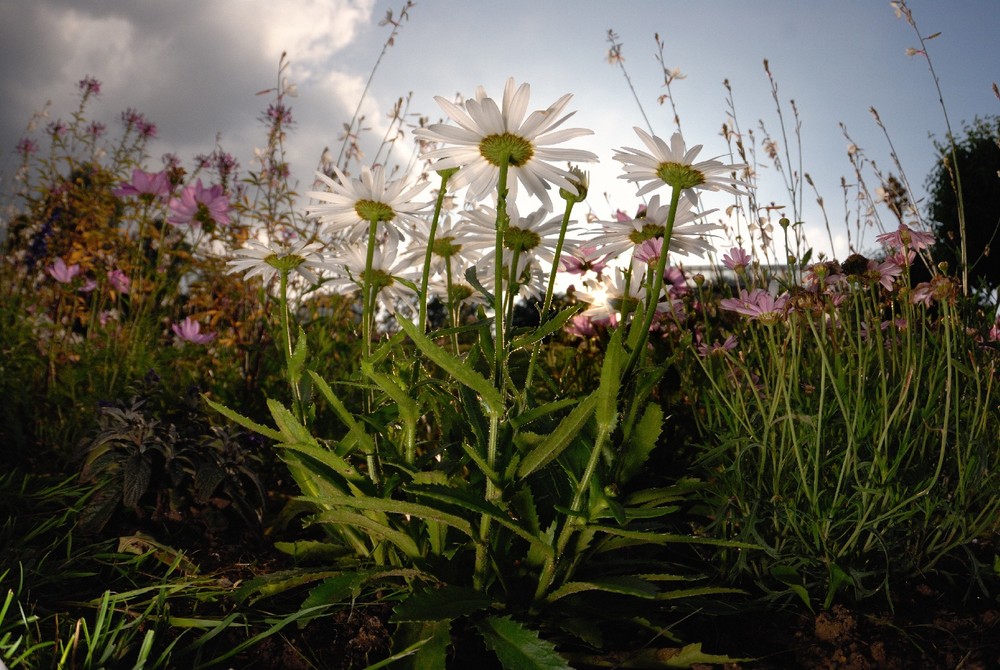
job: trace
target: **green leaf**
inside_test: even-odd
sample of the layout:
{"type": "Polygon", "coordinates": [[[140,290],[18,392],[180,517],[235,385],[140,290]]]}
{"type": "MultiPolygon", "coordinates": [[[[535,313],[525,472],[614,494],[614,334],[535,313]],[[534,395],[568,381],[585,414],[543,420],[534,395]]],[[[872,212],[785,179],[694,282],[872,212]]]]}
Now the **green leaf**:
{"type": "Polygon", "coordinates": [[[548,414],[556,412],[573,405],[578,402],[578,398],[565,398],[560,400],[555,401],[533,408],[522,413],[512,419],[511,423],[514,428],[518,429],[548,414]]]}
{"type": "Polygon", "coordinates": [[[397,322],[423,354],[457,380],[477,393],[486,405],[486,411],[492,415],[497,415],[503,411],[503,399],[492,383],[466,364],[459,358],[438,346],[419,331],[417,327],[410,321],[397,314],[397,322]]]}
{"type": "Polygon", "coordinates": [[[361,361],[362,372],[373,381],[397,405],[401,417],[404,421],[414,422],[420,418],[420,411],[417,404],[397,378],[381,373],[375,372],[373,367],[368,361],[361,361]]]}
{"type": "Polygon", "coordinates": [[[478,279],[476,266],[474,265],[466,268],[464,275],[466,280],[484,296],[487,304],[495,304],[495,298],[481,283],[478,279]]]}
{"type": "Polygon", "coordinates": [[[517,472],[517,476],[523,479],[556,458],[567,448],[588,422],[598,401],[597,391],[588,396],[573,409],[559,424],[546,440],[537,446],[524,457],[517,472]]]}
{"type": "Polygon", "coordinates": [[[614,429],[618,419],[618,395],[621,383],[622,366],[625,358],[625,352],[621,344],[621,329],[616,329],[607,346],[601,372],[601,379],[597,392],[597,405],[595,411],[595,416],[599,427],[609,435],[614,429]]]}
{"type": "MultiPolygon", "coordinates": [[[[450,621],[424,621],[399,624],[393,637],[393,648],[403,647],[403,649],[388,660],[404,660],[402,664],[391,666],[411,670],[440,670],[447,665],[447,649],[451,644],[450,621]]],[[[390,665],[379,663],[364,670],[372,670],[390,665]]]]}
{"type": "Polygon", "coordinates": [[[555,651],[554,645],[539,638],[537,632],[529,629],[508,617],[497,617],[493,616],[481,621],[477,627],[488,647],[494,651],[506,670],[572,670],[566,660],[555,651]]]}
{"type": "Polygon", "coordinates": [[[716,665],[747,662],[753,659],[732,657],[703,653],[701,643],[693,643],[680,648],[661,648],[649,647],[627,654],[617,653],[605,655],[575,654],[571,659],[588,666],[629,669],[658,670],[674,668],[689,668],[697,664],[707,664],[716,665]]]}
{"type": "Polygon", "coordinates": [[[496,522],[510,530],[536,547],[545,555],[551,555],[553,551],[551,544],[542,536],[534,534],[517,523],[503,510],[495,505],[484,500],[482,495],[441,486],[430,487],[411,487],[410,491],[418,496],[424,496],[471,510],[480,514],[493,518],[496,522]]]}
{"type": "Polygon", "coordinates": [[[310,590],[309,594],[300,607],[304,609],[321,606],[327,606],[350,601],[357,598],[360,594],[362,584],[366,581],[367,574],[350,572],[325,578],[321,583],[310,590]]]}
{"type": "Polygon", "coordinates": [[[305,365],[307,354],[307,340],[305,331],[299,325],[297,336],[292,355],[289,360],[288,365],[288,372],[290,380],[293,384],[297,384],[301,378],[302,371],[305,365]]]}
{"type": "Polygon", "coordinates": [[[300,541],[285,542],[277,541],[273,543],[274,548],[280,552],[292,557],[298,561],[315,561],[332,560],[343,556],[350,551],[342,545],[315,540],[298,540],[300,541]]]}
{"type": "Polygon", "coordinates": [[[566,321],[584,308],[585,304],[580,304],[564,309],[543,324],[528,333],[512,338],[510,345],[512,349],[525,349],[529,347],[561,329],[566,321]]]}
{"type": "Polygon", "coordinates": [[[391,499],[365,496],[361,497],[344,496],[339,498],[318,500],[314,501],[332,507],[346,507],[363,511],[373,511],[396,514],[409,515],[418,519],[438,521],[454,528],[473,539],[476,535],[469,521],[459,516],[442,511],[432,506],[391,499]]]}
{"type": "Polygon", "coordinates": [[[341,510],[332,510],[319,513],[316,518],[317,522],[324,523],[349,525],[360,531],[367,533],[371,538],[388,541],[398,547],[408,557],[412,559],[420,559],[421,553],[415,540],[409,535],[362,514],[341,510]]]}
{"type": "Polygon", "coordinates": [[[623,576],[583,581],[568,582],[552,592],[545,600],[550,603],[570,595],[588,591],[600,591],[634,596],[645,599],[654,599],[660,591],[654,585],[642,578],[623,576]]]}
{"type": "Polygon", "coordinates": [[[450,621],[490,607],[493,600],[485,593],[467,588],[449,585],[438,589],[428,589],[415,592],[395,607],[390,622],[401,622],[438,621],[443,620],[450,621]]]}
{"type": "Polygon", "coordinates": [[[652,450],[657,446],[657,442],[662,430],[663,418],[663,411],[658,403],[649,403],[642,416],[635,426],[625,449],[621,455],[619,481],[625,483],[638,474],[647,461],[652,450]]]}
{"type": "Polygon", "coordinates": [[[320,392],[334,410],[340,420],[348,427],[349,433],[361,444],[363,454],[375,454],[375,447],[371,438],[365,431],[363,425],[357,422],[354,417],[339,398],[334,394],[331,388],[324,379],[310,369],[309,373],[320,392]]]}
{"type": "Polygon", "coordinates": [[[281,441],[283,438],[281,433],[256,422],[222,405],[211,400],[202,393],[202,397],[210,407],[237,424],[254,432],[276,441],[281,441]]]}
{"type": "Polygon", "coordinates": [[[319,462],[350,481],[358,482],[365,481],[365,476],[344,459],[328,449],[314,444],[288,443],[278,443],[277,447],[295,451],[319,462]]]}
{"type": "Polygon", "coordinates": [[[298,420],[293,413],[276,400],[268,399],[267,405],[278,428],[282,432],[282,437],[281,441],[285,443],[299,443],[317,445],[315,438],[298,420]]]}
{"type": "Polygon", "coordinates": [[[122,493],[122,501],[125,506],[135,507],[148,488],[152,473],[152,467],[150,461],[141,454],[135,452],[124,463],[122,493]]]}

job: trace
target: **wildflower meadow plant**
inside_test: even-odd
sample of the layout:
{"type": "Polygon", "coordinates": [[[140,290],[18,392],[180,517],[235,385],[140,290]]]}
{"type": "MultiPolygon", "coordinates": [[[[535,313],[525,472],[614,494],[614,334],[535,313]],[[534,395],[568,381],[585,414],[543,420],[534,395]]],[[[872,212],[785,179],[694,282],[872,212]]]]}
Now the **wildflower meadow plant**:
{"type": "MultiPolygon", "coordinates": [[[[565,668],[551,641],[539,641],[537,629],[555,635],[547,623],[559,618],[571,641],[590,640],[584,617],[620,620],[642,599],[658,602],[725,592],[727,588],[698,584],[676,591],[671,582],[697,580],[696,575],[670,574],[664,544],[699,542],[737,547],[739,543],[691,536],[670,523],[670,515],[697,485],[690,482],[646,490],[634,480],[659,440],[666,417],[651,393],[665,372],[665,362],[649,359],[647,341],[656,313],[674,307],[667,291],[677,272],[667,272],[667,256],[675,240],[682,253],[710,248],[696,236],[717,227],[699,223],[690,203],[699,188],[739,191],[738,166],[691,162],[698,149],[664,156],[651,188],[668,188],[671,205],[654,204],[646,226],[628,223],[612,242],[572,221],[572,209],[587,196],[588,180],[579,168],[561,169],[555,161],[595,161],[590,152],[555,146],[590,132],[583,129],[561,129],[570,95],[528,114],[530,88],[510,80],[499,103],[482,90],[460,105],[437,99],[453,122],[418,131],[440,183],[435,203],[418,200],[424,185],[386,180],[380,167],[362,168],[359,180],[338,169],[317,178],[330,190],[313,192],[307,215],[325,225],[317,241],[329,245],[322,261],[312,262],[304,249],[251,247],[230,262],[235,272],[279,279],[272,287],[280,304],[282,349],[293,402],[268,401],[275,427],[268,427],[216,402],[210,404],[229,418],[274,440],[314,513],[310,520],[364,562],[355,579],[373,583],[405,575],[409,592],[395,609],[398,645],[429,638],[434,644],[409,648],[422,662],[441,668],[453,625],[472,627],[503,660],[513,652],[565,668]],[[550,367],[553,336],[578,315],[583,304],[552,310],[556,274],[561,265],[619,278],[625,299],[606,309],[612,331],[592,383],[563,376],[566,368],[550,367]],[[319,276],[302,287],[305,296],[332,290],[360,298],[361,357],[350,383],[330,383],[313,370],[307,340],[313,338],[289,310],[289,275],[311,265],[319,276]],[[427,306],[443,282],[446,309],[457,312],[472,293],[480,296],[474,317],[428,331],[427,306]],[[627,259],[612,274],[604,265],[645,242],[659,240],[642,272],[627,259]],[[516,296],[526,290],[539,300],[537,327],[515,323],[516,296]],[[444,195],[465,192],[464,225],[442,224],[444,195]],[[334,435],[315,434],[320,400],[337,417],[334,435]],[[517,182],[538,201],[538,209],[524,216],[513,199],[517,182]],[[606,597],[631,596],[635,603],[609,608],[606,597]],[[551,216],[554,189],[564,204],[562,213],[551,216]]],[[[317,594],[336,588],[337,579],[318,576],[317,594]]],[[[663,618],[667,611],[653,605],[648,616],[663,618]]]]}
{"type": "MultiPolygon", "coordinates": [[[[805,274],[814,280],[806,286],[789,285],[778,295],[760,285],[756,272],[745,276],[749,288],[719,302],[720,309],[738,316],[722,345],[698,345],[700,369],[688,382],[697,389],[698,419],[704,442],[701,464],[711,483],[703,492],[712,514],[711,530],[716,536],[758,543],[763,549],[753,552],[721,552],[725,565],[738,578],[755,580],[770,590],[795,592],[809,607],[829,607],[835,599],[887,595],[897,581],[936,569],[975,575],[981,560],[969,548],[973,540],[995,529],[999,510],[996,442],[1000,424],[996,410],[997,358],[994,351],[976,344],[976,326],[962,322],[957,305],[957,279],[940,273],[912,289],[908,288],[909,267],[852,256],[832,273],[829,264],[816,264],[805,274]]],[[[881,237],[887,257],[926,242],[904,226],[881,237]]]]}

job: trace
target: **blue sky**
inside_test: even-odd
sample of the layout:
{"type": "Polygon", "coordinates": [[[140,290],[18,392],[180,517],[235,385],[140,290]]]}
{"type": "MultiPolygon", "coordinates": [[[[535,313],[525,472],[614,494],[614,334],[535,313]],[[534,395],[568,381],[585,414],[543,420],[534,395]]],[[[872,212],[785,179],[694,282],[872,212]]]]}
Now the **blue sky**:
{"type": "MultiPolygon", "coordinates": [[[[840,122],[868,157],[886,171],[894,171],[887,142],[868,111],[877,107],[911,185],[919,194],[934,160],[930,136],[944,137],[944,118],[926,61],[905,51],[918,45],[915,31],[882,0],[719,0],[711,2],[668,0],[509,0],[490,4],[460,0],[419,0],[383,60],[364,105],[372,141],[381,137],[385,112],[401,96],[411,94],[410,111],[437,121],[442,115],[432,96],[471,95],[478,84],[498,96],[508,75],[532,84],[532,107],[545,107],[566,92],[574,94],[570,125],[594,129],[595,135],[573,144],[597,152],[602,164],[592,167],[590,207],[604,219],[617,207],[632,211],[639,202],[610,157],[616,148],[641,145],[631,128],[646,124],[619,67],[607,62],[607,31],[613,28],[623,45],[624,64],[655,133],[665,137],[675,130],[670,109],[656,100],[665,90],[653,34],[663,39],[665,64],[685,74],[670,86],[688,144],[704,144],[703,158],[728,151],[719,133],[728,111],[723,79],[732,85],[739,125],[764,140],[760,121],[785,150],[763,62],[768,58],[791,133],[791,99],[800,113],[803,164],[826,203],[839,257],[847,253],[845,219],[856,216],[856,203],[845,205],[839,179],[854,179],[840,122]]],[[[235,0],[152,2],[99,0],[8,0],[0,5],[0,152],[0,191],[7,192],[14,162],[12,151],[32,113],[51,101],[48,121],[69,116],[75,107],[76,82],[88,74],[104,82],[93,116],[113,127],[120,111],[130,106],[146,114],[160,129],[149,167],[158,169],[160,153],[174,151],[187,161],[220,143],[248,169],[254,147],[264,145],[264,131],[256,120],[267,102],[254,93],[274,85],[279,54],[287,50],[299,96],[291,101],[297,125],[289,143],[295,177],[307,188],[323,146],[339,147],[337,135],[350,116],[390,29],[377,23],[390,8],[397,16],[404,0],[235,0]]],[[[1000,104],[990,88],[1000,77],[1000,10],[994,0],[911,0],[910,5],[922,35],[942,34],[927,43],[954,129],[973,117],[1000,113],[1000,104]]],[[[789,205],[788,194],[761,150],[759,202],[789,205]]],[[[811,191],[807,186],[803,215],[810,243],[829,252],[830,245],[811,191]]],[[[869,231],[859,245],[871,247],[876,231],[869,231]]],[[[730,199],[705,201],[707,206],[724,208],[730,199]]]]}

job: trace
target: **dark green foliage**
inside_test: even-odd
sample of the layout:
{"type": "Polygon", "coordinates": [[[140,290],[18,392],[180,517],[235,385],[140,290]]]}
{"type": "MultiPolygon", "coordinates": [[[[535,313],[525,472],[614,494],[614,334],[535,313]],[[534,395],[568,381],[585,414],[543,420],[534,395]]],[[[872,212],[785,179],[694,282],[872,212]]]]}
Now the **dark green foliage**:
{"type": "Polygon", "coordinates": [[[929,196],[927,212],[935,227],[938,241],[933,250],[935,260],[946,262],[956,273],[960,272],[961,252],[959,225],[959,205],[956,186],[960,180],[965,220],[970,289],[985,286],[992,288],[1000,287],[1000,264],[997,260],[997,249],[1000,242],[1000,116],[991,116],[984,119],[977,118],[963,129],[963,137],[955,139],[954,157],[949,142],[934,143],[939,158],[927,181],[929,196]]]}

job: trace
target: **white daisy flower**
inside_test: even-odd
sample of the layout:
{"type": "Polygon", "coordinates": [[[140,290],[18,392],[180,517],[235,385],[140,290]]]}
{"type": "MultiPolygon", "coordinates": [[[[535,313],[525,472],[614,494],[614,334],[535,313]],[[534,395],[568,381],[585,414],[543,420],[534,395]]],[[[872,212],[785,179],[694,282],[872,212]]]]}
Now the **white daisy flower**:
{"type": "MultiPolygon", "coordinates": [[[[549,213],[545,208],[540,208],[531,214],[521,217],[515,204],[510,204],[507,209],[509,220],[504,236],[503,245],[503,264],[508,267],[512,262],[515,250],[519,258],[528,257],[541,267],[551,267],[562,223],[562,215],[546,218],[549,213]]],[[[465,211],[466,223],[465,238],[483,250],[482,255],[483,260],[492,262],[495,257],[495,231],[496,211],[490,207],[482,206],[475,210],[465,211]]],[[[564,242],[571,245],[578,241],[568,233],[564,242]]],[[[576,221],[571,221],[569,225],[575,225],[576,221]]]]}
{"type": "Polygon", "coordinates": [[[438,142],[449,146],[428,151],[423,157],[435,161],[434,170],[460,168],[448,184],[455,189],[470,185],[469,198],[483,200],[498,184],[499,167],[506,158],[509,166],[508,186],[513,201],[516,197],[516,186],[519,181],[551,211],[552,203],[547,191],[550,184],[571,193],[578,193],[569,171],[554,167],[553,162],[597,162],[597,155],[585,150],[558,148],[550,146],[593,133],[589,130],[577,128],[557,130],[573,113],[560,116],[572,96],[567,94],[545,109],[534,111],[525,118],[531,89],[527,83],[516,86],[513,78],[507,78],[501,107],[479,86],[474,99],[467,99],[462,107],[440,97],[434,98],[458,127],[438,123],[414,131],[414,135],[427,142],[438,142]]]}
{"type": "MultiPolygon", "coordinates": [[[[389,235],[382,243],[375,245],[371,268],[371,278],[379,300],[391,313],[399,302],[412,304],[416,296],[415,292],[400,279],[416,284],[420,283],[420,268],[415,266],[407,259],[399,254],[399,244],[397,238],[389,235]]],[[[334,255],[327,258],[325,265],[336,274],[328,284],[335,292],[347,295],[354,294],[360,291],[365,280],[367,249],[367,243],[355,243],[343,247],[334,255]]]]}
{"type": "MultiPolygon", "coordinates": [[[[590,242],[603,253],[617,256],[638,246],[647,240],[665,236],[670,203],[662,204],[659,194],[653,196],[645,209],[634,219],[599,222],[602,230],[591,238],[590,242]]],[[[693,204],[686,194],[681,194],[670,236],[669,253],[703,256],[714,247],[703,238],[713,231],[724,228],[720,224],[704,223],[699,220],[717,210],[710,210],[701,213],[694,211],[693,204]]]]}
{"type": "Polygon", "coordinates": [[[622,163],[625,174],[618,177],[633,182],[647,182],[636,194],[641,196],[664,185],[683,188],[692,199],[696,200],[695,190],[724,191],[738,195],[742,193],[740,187],[747,188],[748,184],[733,177],[733,172],[746,168],[745,164],[725,164],[716,159],[694,162],[702,148],[700,144],[688,150],[680,133],[672,134],[669,145],[658,137],[650,135],[636,126],[635,131],[651,153],[627,147],[616,153],[613,158],[622,163]]]}
{"type": "Polygon", "coordinates": [[[419,219],[416,215],[423,212],[428,203],[412,201],[428,184],[419,184],[404,191],[406,184],[401,180],[386,181],[383,166],[363,167],[360,179],[352,179],[335,166],[331,166],[340,181],[335,180],[320,172],[316,173],[317,178],[328,187],[330,191],[313,191],[306,193],[309,197],[325,203],[309,205],[306,210],[307,218],[317,219],[326,226],[326,232],[337,238],[343,237],[352,242],[366,239],[370,222],[377,219],[382,229],[378,233],[388,232],[401,239],[408,227],[418,225],[419,219]]]}
{"type": "Polygon", "coordinates": [[[317,243],[301,243],[292,247],[273,242],[265,243],[255,240],[249,240],[245,247],[234,252],[235,257],[226,264],[231,266],[230,273],[244,272],[245,279],[260,275],[265,285],[281,272],[296,273],[312,284],[318,283],[318,276],[312,271],[324,268],[324,260],[320,252],[321,245],[317,243]]]}

